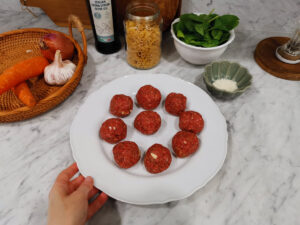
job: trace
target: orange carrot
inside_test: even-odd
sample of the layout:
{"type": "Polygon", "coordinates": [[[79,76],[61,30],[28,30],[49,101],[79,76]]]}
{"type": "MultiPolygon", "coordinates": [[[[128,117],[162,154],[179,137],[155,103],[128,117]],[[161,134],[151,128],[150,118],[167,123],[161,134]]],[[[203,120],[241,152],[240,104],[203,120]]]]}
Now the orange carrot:
{"type": "Polygon", "coordinates": [[[26,81],[28,79],[39,75],[43,73],[45,67],[49,64],[46,58],[45,58],[41,56],[37,56],[20,62],[9,68],[4,71],[0,76],[0,94],[14,87],[22,82],[26,81]]]}
{"type": "Polygon", "coordinates": [[[12,89],[16,96],[26,105],[30,107],[32,107],[36,105],[36,101],[29,88],[25,81],[21,83],[12,89]]]}

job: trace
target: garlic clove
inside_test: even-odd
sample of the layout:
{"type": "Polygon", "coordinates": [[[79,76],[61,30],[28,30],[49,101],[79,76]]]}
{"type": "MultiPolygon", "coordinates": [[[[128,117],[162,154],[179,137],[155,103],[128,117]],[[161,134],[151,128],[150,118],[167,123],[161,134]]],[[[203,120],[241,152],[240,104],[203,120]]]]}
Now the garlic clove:
{"type": "Polygon", "coordinates": [[[60,50],[56,50],[54,61],[44,69],[44,78],[47,84],[52,85],[62,85],[66,83],[73,75],[76,68],[75,64],[68,60],[62,61],[60,50]]]}

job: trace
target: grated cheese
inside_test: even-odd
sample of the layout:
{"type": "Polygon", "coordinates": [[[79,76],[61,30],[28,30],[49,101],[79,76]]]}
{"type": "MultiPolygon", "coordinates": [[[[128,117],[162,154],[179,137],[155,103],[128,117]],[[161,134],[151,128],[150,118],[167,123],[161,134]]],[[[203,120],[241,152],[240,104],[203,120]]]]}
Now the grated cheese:
{"type": "Polygon", "coordinates": [[[155,154],[154,153],[150,153],[153,158],[156,159],[157,159],[158,156],[155,154]]]}
{"type": "Polygon", "coordinates": [[[237,88],[238,90],[237,83],[237,82],[232,80],[226,79],[219,79],[213,82],[213,86],[219,89],[230,92],[234,92],[237,88]]]}

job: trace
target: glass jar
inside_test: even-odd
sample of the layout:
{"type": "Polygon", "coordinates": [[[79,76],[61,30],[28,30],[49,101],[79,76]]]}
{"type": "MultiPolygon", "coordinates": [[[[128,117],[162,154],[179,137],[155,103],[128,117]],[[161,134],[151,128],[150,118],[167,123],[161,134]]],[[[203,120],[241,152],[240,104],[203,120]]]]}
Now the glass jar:
{"type": "Polygon", "coordinates": [[[127,52],[127,60],[128,64],[135,68],[142,69],[149,69],[155,66],[159,63],[161,55],[161,41],[162,37],[161,33],[162,23],[162,19],[160,15],[160,11],[158,5],[153,2],[147,1],[133,1],[126,7],[126,15],[124,23],[125,33],[127,52]]]}
{"type": "Polygon", "coordinates": [[[300,63],[300,18],[297,22],[295,31],[293,35],[290,40],[286,43],[277,48],[276,53],[276,57],[277,55],[278,59],[286,63],[292,64],[296,64],[300,63]]]}

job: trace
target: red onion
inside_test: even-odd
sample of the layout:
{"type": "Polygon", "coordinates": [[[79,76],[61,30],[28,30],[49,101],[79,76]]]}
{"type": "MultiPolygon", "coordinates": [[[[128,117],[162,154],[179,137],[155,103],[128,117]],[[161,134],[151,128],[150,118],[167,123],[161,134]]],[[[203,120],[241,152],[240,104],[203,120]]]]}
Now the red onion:
{"type": "Polygon", "coordinates": [[[58,33],[49,33],[42,37],[40,41],[40,46],[41,52],[45,58],[53,62],[56,50],[60,50],[61,54],[63,60],[68,59],[72,59],[72,58],[74,54],[74,46],[72,42],[67,38],[63,35],[58,33]]]}

